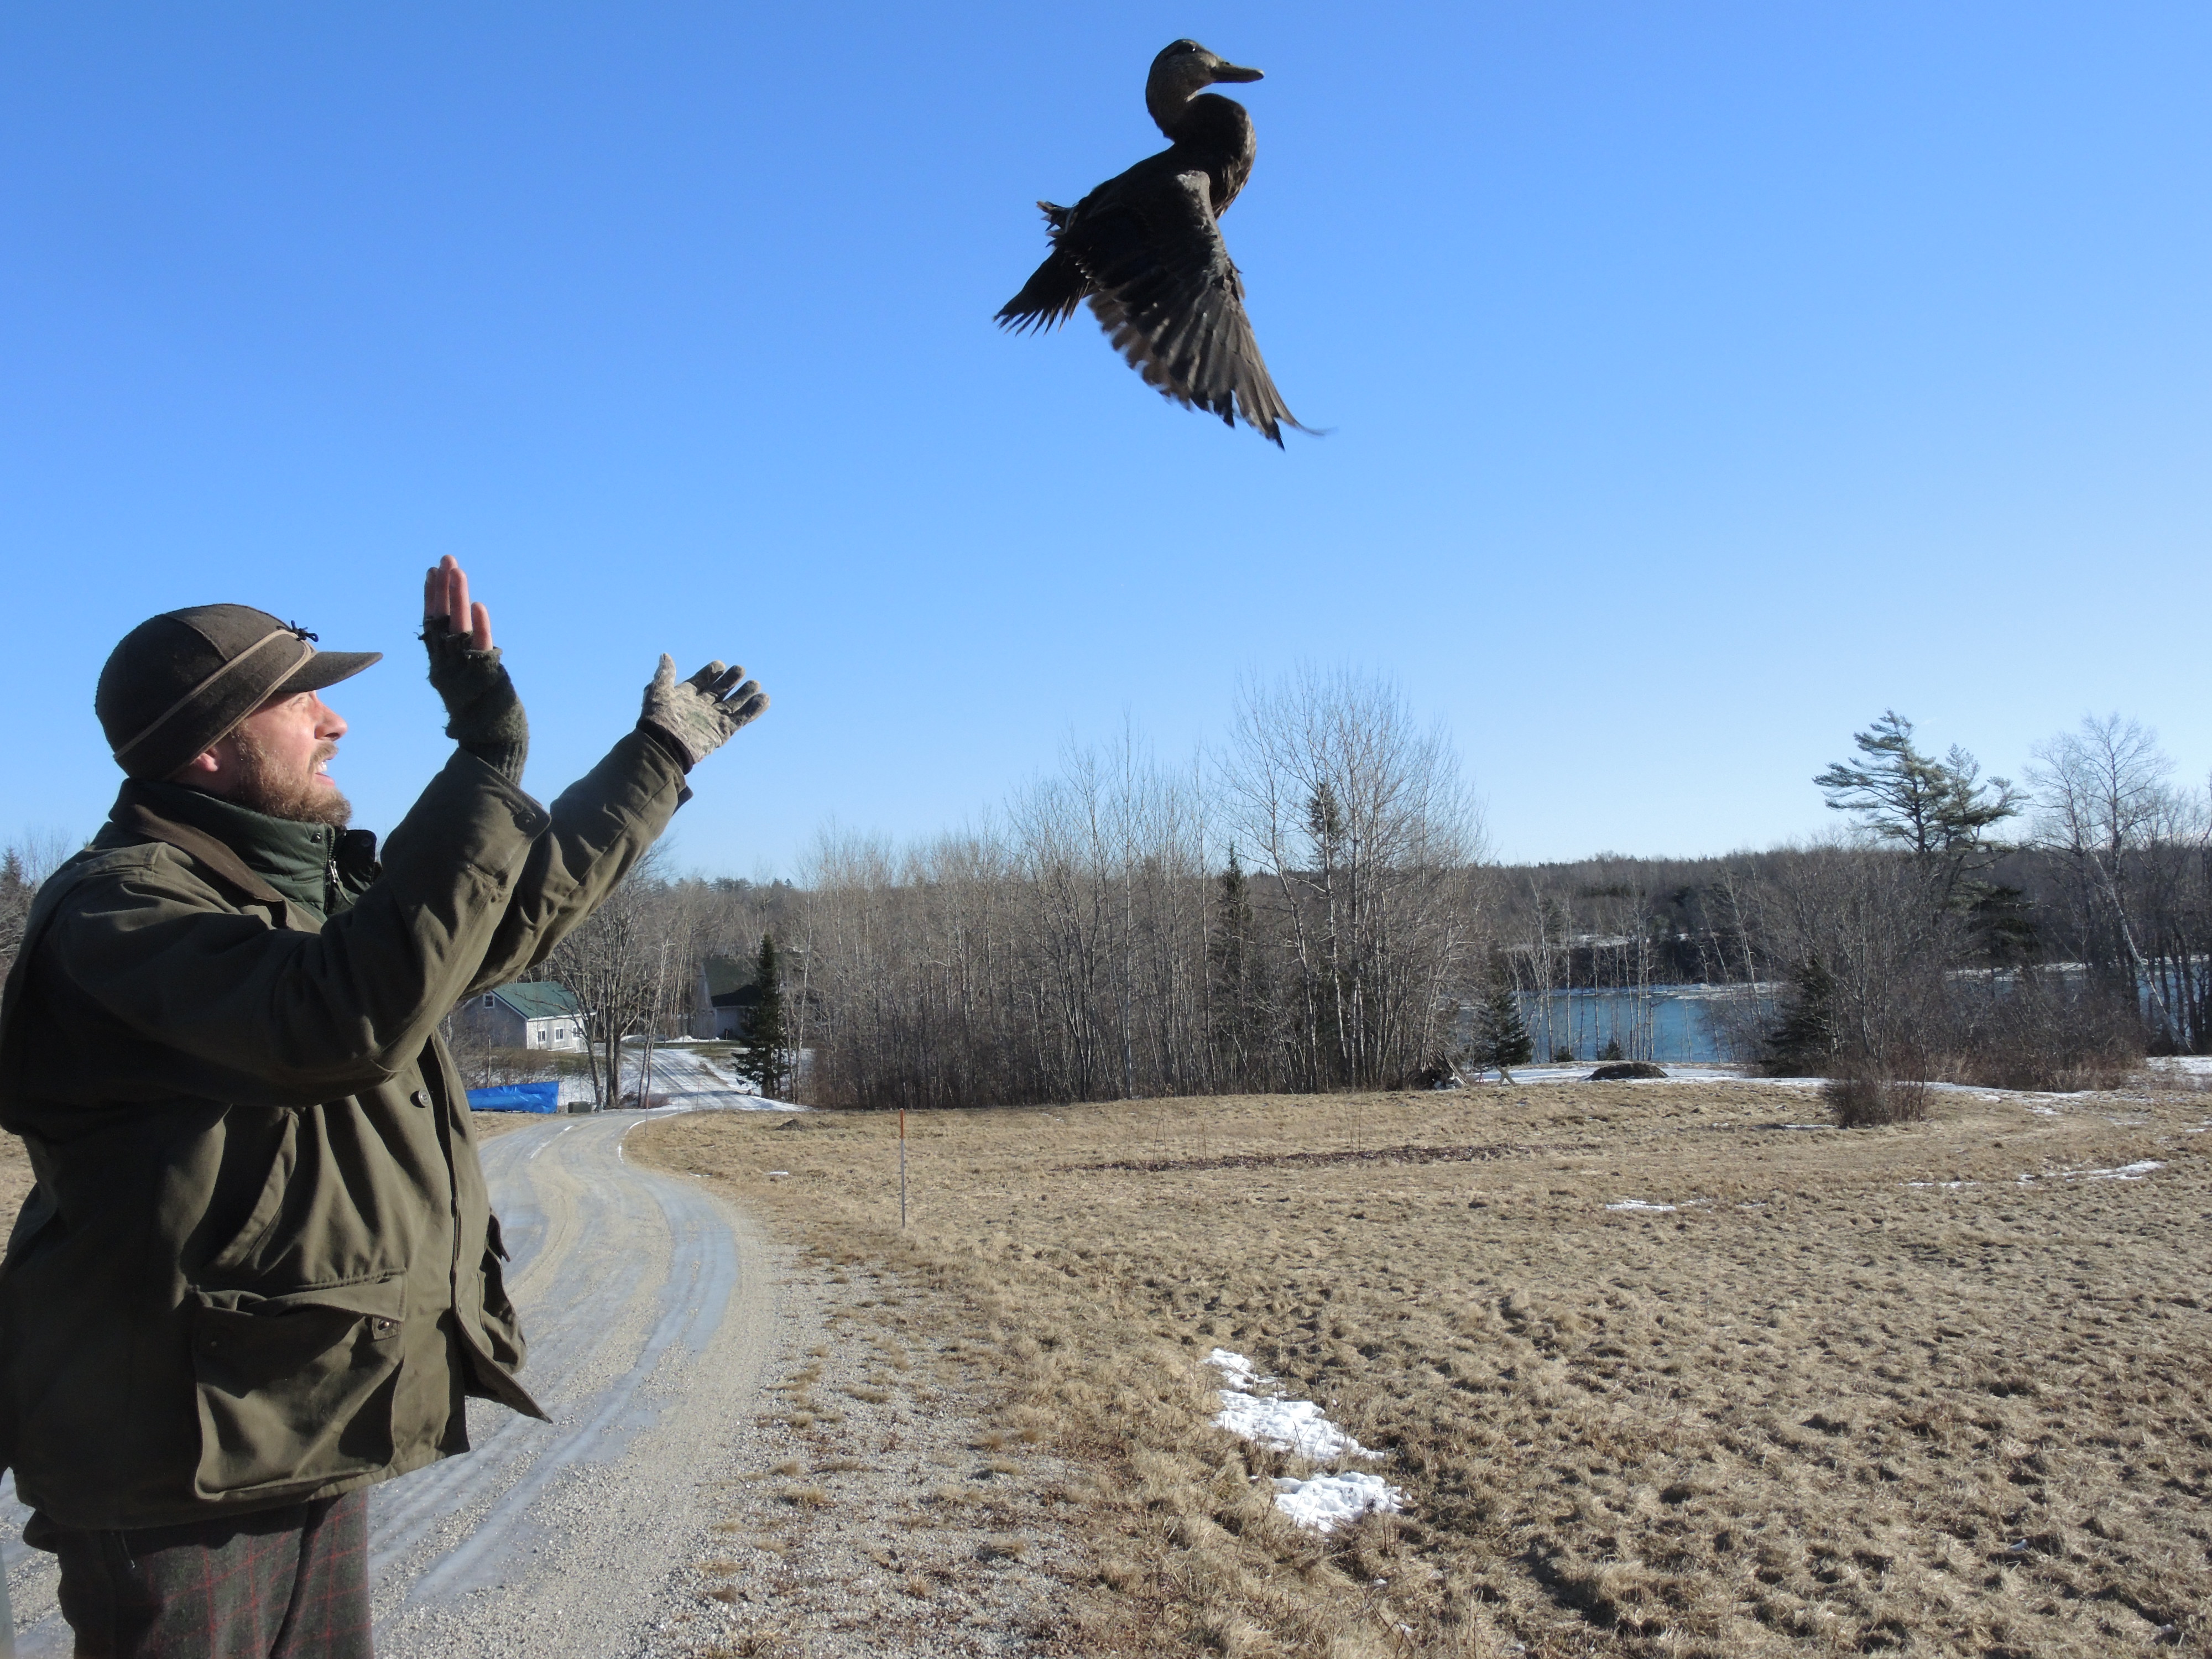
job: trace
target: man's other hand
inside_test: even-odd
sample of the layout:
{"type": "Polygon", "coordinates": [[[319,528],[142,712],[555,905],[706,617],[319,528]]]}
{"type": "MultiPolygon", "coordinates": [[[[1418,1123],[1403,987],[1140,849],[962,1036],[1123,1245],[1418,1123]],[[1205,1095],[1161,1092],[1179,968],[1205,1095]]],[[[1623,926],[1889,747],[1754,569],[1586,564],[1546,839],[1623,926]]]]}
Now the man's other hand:
{"type": "Polygon", "coordinates": [[[744,669],[714,660],[684,682],[677,679],[673,658],[663,653],[655,677],[646,690],[639,726],[659,738],[678,757],[687,772],[765,709],[770,701],[757,683],[744,678],[744,669]]]}

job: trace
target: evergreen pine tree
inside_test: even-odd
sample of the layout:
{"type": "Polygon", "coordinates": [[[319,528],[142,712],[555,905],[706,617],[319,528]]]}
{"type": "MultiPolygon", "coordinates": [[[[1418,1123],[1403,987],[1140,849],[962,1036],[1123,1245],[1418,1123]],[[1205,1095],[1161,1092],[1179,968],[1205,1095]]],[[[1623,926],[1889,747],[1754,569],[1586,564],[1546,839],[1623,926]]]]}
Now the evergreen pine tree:
{"type": "Polygon", "coordinates": [[[1814,779],[1831,809],[1853,813],[1879,838],[1903,848],[1939,875],[1936,889],[1941,909],[1970,904],[1977,895],[1966,878],[1993,863],[2002,849],[1990,835],[1996,824],[2020,813],[2023,800],[2008,779],[1983,779],[1975,757],[1955,744],[1944,759],[1921,753],[1913,742],[1914,723],[1889,710],[1868,730],[1853,734],[1862,761],[1833,763],[1814,779]]]}
{"type": "Polygon", "coordinates": [[[1970,882],[1962,884],[1960,897],[1972,937],[1984,949],[1990,966],[2010,967],[2033,959],[2039,943],[2033,899],[2018,885],[1970,882]]]}
{"type": "Polygon", "coordinates": [[[1318,861],[1326,864],[1333,862],[1335,849],[1345,836],[1346,828],[1341,807],[1332,784],[1324,780],[1310,793],[1308,803],[1308,827],[1314,842],[1318,861]]]}
{"type": "Polygon", "coordinates": [[[1520,1011],[1518,996],[1510,982],[1501,975],[1494,979],[1476,1010],[1474,1059],[1479,1068],[1498,1070],[1501,1083],[1510,1083],[1510,1066],[1531,1063],[1534,1047],[1520,1011]]]}
{"type": "Polygon", "coordinates": [[[784,1097],[791,1077],[779,957],[771,936],[763,933],[757,963],[755,988],[757,994],[735,1062],[738,1073],[755,1084],[763,1096],[774,1099],[784,1097]]]}
{"type": "Polygon", "coordinates": [[[1814,1076],[1828,1074],[1840,1043],[1836,1023],[1834,977],[1817,954],[1808,957],[1798,969],[1780,1021],[1765,1037],[1768,1074],[1778,1076],[1814,1076]]]}
{"type": "Polygon", "coordinates": [[[1253,915],[1246,877],[1232,844],[1216,903],[1215,924],[1207,945],[1213,980],[1215,1037],[1232,1074],[1242,1080],[1258,1026],[1252,945],[1253,915]]]}

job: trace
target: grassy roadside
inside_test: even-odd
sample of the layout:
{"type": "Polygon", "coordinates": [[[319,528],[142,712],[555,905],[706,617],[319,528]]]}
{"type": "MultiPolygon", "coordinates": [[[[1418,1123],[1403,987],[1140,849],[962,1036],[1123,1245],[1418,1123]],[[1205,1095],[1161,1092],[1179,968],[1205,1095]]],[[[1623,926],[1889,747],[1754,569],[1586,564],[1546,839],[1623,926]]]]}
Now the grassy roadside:
{"type": "Polygon", "coordinates": [[[1803,1091],[1751,1085],[1620,1085],[1407,1097],[1182,1101],[916,1117],[910,1125],[911,1226],[898,1231],[896,1122],[883,1116],[698,1115],[641,1126],[630,1152],[727,1183],[739,1200],[815,1249],[936,1289],[963,1324],[945,1341],[998,1370],[1012,1415],[1096,1478],[1077,1509],[1094,1558],[1092,1652],[1726,1655],[1881,1650],[2083,1656],[2160,1642],[2202,1653],[2212,1468],[2206,1292],[2212,1188],[2204,1096],[1940,1097],[1933,1122],[1850,1134],[1780,1127],[1816,1115],[1803,1091]],[[1265,1476],[1306,1469],[1215,1431],[1206,1349],[1238,1348],[1390,1457],[1381,1470],[1413,1495],[1412,1510],[1316,1539],[1278,1516],[1265,1476]],[[2152,1161],[2166,1166],[2135,1180],[2065,1174],[2152,1161]]]}

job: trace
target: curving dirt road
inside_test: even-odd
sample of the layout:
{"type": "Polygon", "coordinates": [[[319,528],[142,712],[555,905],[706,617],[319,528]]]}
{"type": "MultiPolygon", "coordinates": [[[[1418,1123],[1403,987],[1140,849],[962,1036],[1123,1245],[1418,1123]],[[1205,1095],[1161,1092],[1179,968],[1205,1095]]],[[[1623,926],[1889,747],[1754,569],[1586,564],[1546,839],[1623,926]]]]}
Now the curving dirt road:
{"type": "MultiPolygon", "coordinates": [[[[483,1157],[513,1260],[509,1282],[532,1345],[525,1379],[555,1420],[544,1425],[471,1401],[471,1452],[376,1489],[370,1545],[379,1653],[386,1659],[643,1655],[661,1650],[682,1602],[673,1578],[705,1547],[713,1483],[728,1476],[728,1448],[749,1413],[765,1349],[769,1304],[766,1245],[737,1213],[689,1181],[628,1163],[621,1138],[647,1113],[537,1121],[486,1143],[483,1157]]],[[[60,1659],[70,1642],[55,1607],[52,1558],[25,1549],[11,1481],[0,1481],[0,1540],[24,1659],[60,1659]]]]}

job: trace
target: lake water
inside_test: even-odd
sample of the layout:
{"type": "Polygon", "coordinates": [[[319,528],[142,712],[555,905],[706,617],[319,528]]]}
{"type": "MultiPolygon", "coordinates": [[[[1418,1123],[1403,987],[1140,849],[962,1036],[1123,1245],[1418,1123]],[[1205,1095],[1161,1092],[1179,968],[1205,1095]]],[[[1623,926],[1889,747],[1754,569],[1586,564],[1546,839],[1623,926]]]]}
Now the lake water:
{"type": "Polygon", "coordinates": [[[1769,994],[1764,987],[1756,994],[1746,988],[1690,984],[1652,987],[1644,991],[1587,990],[1521,994],[1520,1004],[1540,1063],[1548,1061],[1558,1048],[1568,1048],[1577,1060],[1595,1060],[1611,1043],[1617,1043],[1623,1058],[1683,1062],[1731,1060],[1715,1017],[1752,994],[1769,994]]]}

